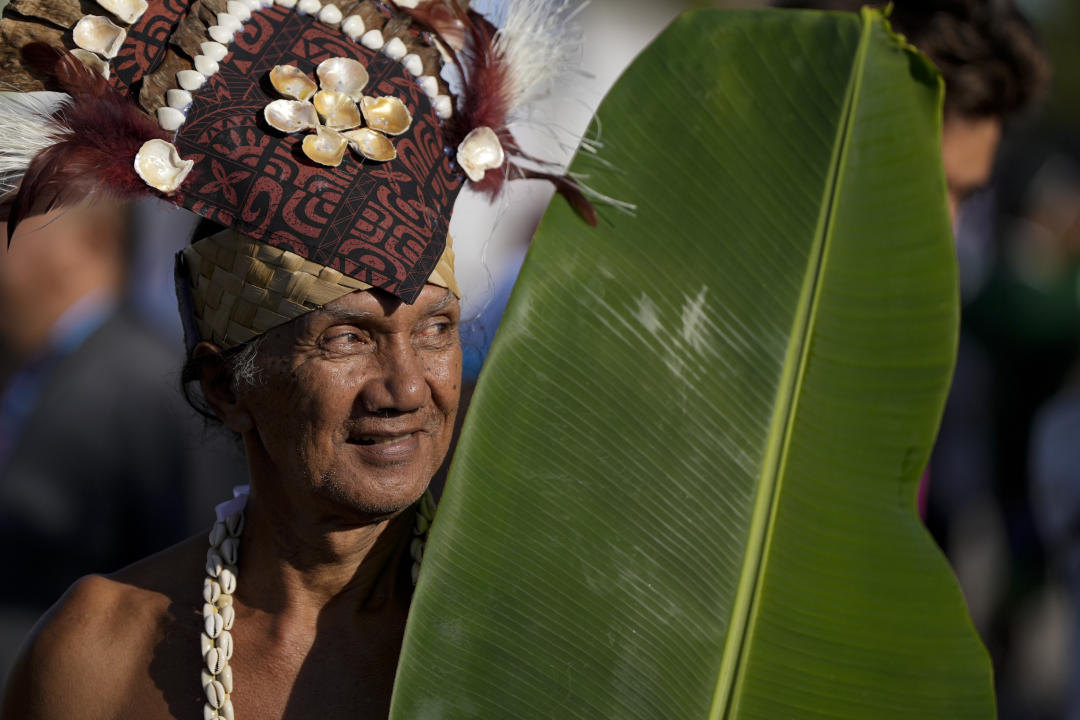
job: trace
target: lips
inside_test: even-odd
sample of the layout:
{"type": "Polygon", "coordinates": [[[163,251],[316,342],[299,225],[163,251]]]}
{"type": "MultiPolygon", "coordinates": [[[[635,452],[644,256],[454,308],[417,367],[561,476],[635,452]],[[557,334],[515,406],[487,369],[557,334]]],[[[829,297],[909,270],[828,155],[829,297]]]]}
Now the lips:
{"type": "Polygon", "coordinates": [[[410,462],[420,454],[422,438],[427,435],[426,431],[418,429],[409,431],[353,433],[347,441],[365,461],[374,464],[398,464],[410,462]]]}

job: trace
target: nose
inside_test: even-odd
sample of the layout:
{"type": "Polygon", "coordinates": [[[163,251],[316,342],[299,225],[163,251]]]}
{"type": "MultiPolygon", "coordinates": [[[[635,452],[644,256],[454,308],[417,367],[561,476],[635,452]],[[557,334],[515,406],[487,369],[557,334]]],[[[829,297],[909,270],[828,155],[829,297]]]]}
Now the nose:
{"type": "Polygon", "coordinates": [[[377,369],[363,386],[362,399],[365,409],[371,413],[388,412],[409,412],[419,410],[427,404],[429,392],[424,363],[416,349],[406,340],[396,337],[387,340],[379,349],[377,369]]]}

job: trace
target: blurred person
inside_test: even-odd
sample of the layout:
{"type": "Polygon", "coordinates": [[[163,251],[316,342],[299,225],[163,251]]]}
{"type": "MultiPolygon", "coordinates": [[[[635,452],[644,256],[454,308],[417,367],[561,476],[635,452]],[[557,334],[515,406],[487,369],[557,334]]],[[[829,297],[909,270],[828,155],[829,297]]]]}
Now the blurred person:
{"type": "MultiPolygon", "coordinates": [[[[994,659],[1002,717],[1030,716],[1014,698],[1018,668],[1011,666],[1011,600],[1001,590],[1027,583],[1041,557],[1031,549],[1030,513],[1026,501],[1026,480],[1013,477],[1000,463],[1003,447],[1016,444],[998,434],[1017,418],[1002,419],[994,406],[1000,382],[994,356],[966,320],[962,320],[956,368],[943,420],[919,500],[928,528],[953,564],[975,622],[994,659]]],[[[1051,66],[1033,27],[1011,0],[895,0],[891,3],[854,0],[775,0],[778,7],[847,11],[857,11],[862,5],[891,6],[890,24],[935,63],[942,73],[945,85],[942,139],[942,157],[950,216],[956,229],[962,298],[966,304],[976,295],[987,274],[985,263],[993,240],[993,225],[986,216],[995,210],[982,201],[967,214],[966,201],[990,183],[996,155],[1008,125],[1047,93],[1051,66]]]]}
{"type": "Polygon", "coordinates": [[[199,425],[193,413],[178,401],[176,354],[124,306],[123,297],[130,245],[127,238],[127,204],[102,196],[22,221],[8,239],[6,218],[10,203],[4,204],[0,243],[0,556],[14,581],[0,584],[0,678],[4,677],[32,624],[75,579],[90,572],[115,569],[177,541],[188,533],[185,505],[193,486],[216,479],[192,451],[199,443],[199,425]]]}

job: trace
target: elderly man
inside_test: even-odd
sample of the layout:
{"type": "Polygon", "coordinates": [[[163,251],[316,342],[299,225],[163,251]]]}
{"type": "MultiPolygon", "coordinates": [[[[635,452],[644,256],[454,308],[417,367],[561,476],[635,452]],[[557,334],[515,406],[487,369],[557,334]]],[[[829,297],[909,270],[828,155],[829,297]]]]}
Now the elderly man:
{"type": "MultiPolygon", "coordinates": [[[[525,102],[565,67],[568,11],[564,3],[511,2],[503,33],[457,0],[387,5],[370,1],[299,5],[206,0],[113,10],[129,27],[120,35],[100,16],[78,18],[71,36],[57,33],[81,13],[77,2],[45,8],[28,0],[13,0],[0,26],[8,56],[0,59],[7,81],[27,93],[53,88],[66,92],[0,106],[0,190],[13,193],[12,228],[48,211],[99,197],[158,191],[206,218],[197,241],[178,256],[177,285],[188,348],[184,379],[198,384],[207,411],[243,440],[251,483],[219,508],[209,537],[199,536],[107,577],[90,576],[77,583],[40,623],[7,687],[3,718],[140,717],[270,717],[386,716],[406,615],[434,505],[425,489],[448,451],[459,395],[461,352],[458,334],[460,310],[447,224],[464,177],[478,190],[495,194],[505,180],[528,173],[507,162],[518,151],[508,128],[525,102]],[[463,75],[452,90],[440,69],[447,55],[463,75]],[[169,44],[156,39],[160,27],[175,28],[169,44]],[[73,37],[80,55],[59,47],[73,37]]],[[[559,178],[560,191],[577,193],[571,180],[559,178]]]]}

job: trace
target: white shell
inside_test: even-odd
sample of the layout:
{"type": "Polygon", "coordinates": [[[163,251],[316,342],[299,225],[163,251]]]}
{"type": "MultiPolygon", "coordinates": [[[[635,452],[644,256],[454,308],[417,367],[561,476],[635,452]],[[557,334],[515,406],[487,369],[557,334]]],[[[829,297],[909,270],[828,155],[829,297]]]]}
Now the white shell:
{"type": "Polygon", "coordinates": [[[343,134],[347,139],[351,148],[367,159],[382,162],[393,160],[396,156],[396,149],[391,141],[380,133],[368,128],[360,128],[343,134]]]}
{"type": "Polygon", "coordinates": [[[111,13],[124,23],[130,25],[134,23],[144,14],[148,7],[146,0],[97,0],[99,5],[111,13]]]}
{"type": "Polygon", "coordinates": [[[299,0],[299,1],[296,7],[299,12],[313,15],[318,13],[322,6],[322,3],[318,0],[299,0]]]}
{"type": "Polygon", "coordinates": [[[85,65],[98,72],[107,80],[110,76],[110,68],[108,63],[100,57],[94,53],[80,48],[76,48],[70,52],[85,65]]]}
{"type": "Polygon", "coordinates": [[[203,710],[203,720],[217,720],[219,717],[218,712],[211,706],[205,702],[203,710]]]}
{"type": "Polygon", "coordinates": [[[227,13],[238,19],[242,23],[247,21],[251,16],[252,8],[245,2],[238,0],[228,0],[226,4],[227,13]]]}
{"type": "Polygon", "coordinates": [[[220,709],[226,699],[224,688],[218,680],[213,680],[204,687],[208,703],[216,709],[220,709]]]}
{"type": "Polygon", "coordinates": [[[212,604],[208,602],[204,602],[202,610],[202,614],[204,619],[218,613],[217,608],[212,604]]]}
{"type": "Polygon", "coordinates": [[[219,651],[224,653],[226,661],[231,660],[234,649],[233,640],[230,631],[223,631],[216,640],[216,646],[219,651]]]}
{"type": "Polygon", "coordinates": [[[439,118],[444,120],[450,118],[453,113],[453,108],[451,98],[446,95],[438,95],[433,101],[433,106],[439,118]]]}
{"type": "Polygon", "coordinates": [[[439,91],[437,79],[433,76],[429,75],[425,75],[418,78],[418,83],[427,96],[433,99],[438,95],[439,91]]]}
{"type": "Polygon", "coordinates": [[[258,0],[242,0],[248,7],[251,12],[254,12],[261,9],[263,7],[263,3],[258,0]]]}
{"type": "Polygon", "coordinates": [[[383,36],[380,30],[376,29],[372,29],[372,30],[365,32],[360,39],[361,44],[370,49],[377,50],[381,48],[384,44],[383,36]]]}
{"type": "Polygon", "coordinates": [[[221,708],[218,711],[219,717],[225,720],[235,720],[235,714],[231,700],[227,697],[221,708]]]}
{"type": "Polygon", "coordinates": [[[471,181],[478,182],[482,180],[487,170],[500,167],[505,162],[505,155],[504,150],[496,134],[490,127],[484,126],[471,130],[459,145],[457,153],[457,161],[471,181]]]}
{"type": "Polygon", "coordinates": [[[398,7],[403,8],[415,8],[419,5],[419,0],[397,0],[395,3],[398,7]]]}
{"type": "Polygon", "coordinates": [[[222,13],[220,12],[216,14],[217,26],[222,27],[234,33],[239,31],[243,25],[242,21],[235,16],[227,12],[222,13]]]}
{"type": "Polygon", "coordinates": [[[213,25],[208,28],[207,33],[213,40],[223,45],[227,45],[231,42],[234,35],[234,31],[219,25],[213,25]]]}
{"type": "Polygon", "coordinates": [[[217,73],[219,69],[219,63],[206,55],[197,55],[194,59],[194,66],[197,72],[207,77],[209,77],[217,73]]]}
{"type": "Polygon", "coordinates": [[[231,630],[235,621],[235,607],[232,605],[228,605],[220,611],[220,616],[223,621],[223,630],[231,630]]]}
{"type": "Polygon", "coordinates": [[[366,32],[366,28],[364,22],[361,16],[357,15],[351,15],[344,19],[341,26],[342,31],[351,39],[355,41],[366,32]]]}
{"type": "Polygon", "coordinates": [[[412,120],[411,115],[402,101],[396,97],[386,96],[377,98],[366,96],[361,100],[361,109],[365,123],[370,128],[389,135],[399,135],[405,132],[410,127],[412,120]]]}
{"type": "MultiPolygon", "coordinates": [[[[227,530],[223,522],[217,520],[212,527],[209,536],[209,545],[216,547],[220,545],[227,535],[227,530]]],[[[173,92],[171,89],[169,92],[173,92]]]]}
{"type": "Polygon", "coordinates": [[[244,515],[243,511],[239,511],[227,517],[225,523],[229,534],[234,537],[239,537],[242,532],[244,525],[244,515]]]}
{"type": "Polygon", "coordinates": [[[202,87],[204,82],[206,82],[206,76],[197,70],[182,70],[176,74],[176,81],[183,89],[192,91],[197,90],[202,87]]]}
{"type": "Polygon", "coordinates": [[[214,646],[212,639],[205,635],[205,633],[200,633],[201,655],[205,658],[206,656],[214,646]]]}
{"type": "Polygon", "coordinates": [[[316,71],[322,90],[333,90],[344,94],[354,102],[359,102],[363,95],[363,90],[369,81],[369,74],[361,63],[355,59],[342,57],[335,57],[324,61],[317,67],[316,71]]]}
{"type": "Polygon", "coordinates": [[[297,0],[274,0],[274,3],[279,6],[283,7],[287,9],[291,9],[295,8],[297,4],[297,0]]]}
{"type": "Polygon", "coordinates": [[[185,114],[179,109],[169,106],[165,106],[158,109],[156,113],[157,120],[160,127],[167,132],[175,132],[181,127],[186,118],[185,114]]]}
{"type": "Polygon", "coordinates": [[[318,91],[319,87],[308,75],[295,66],[291,65],[276,65],[269,73],[269,81],[276,91],[286,98],[296,100],[307,101],[318,91]]]}
{"type": "Polygon", "coordinates": [[[212,674],[217,675],[225,666],[228,661],[226,653],[221,649],[217,647],[212,647],[205,655],[206,667],[212,674]]]}
{"type": "Polygon", "coordinates": [[[231,595],[235,592],[236,586],[236,580],[235,567],[229,566],[223,568],[218,578],[222,589],[223,594],[231,595]]]}
{"type": "Polygon", "coordinates": [[[211,59],[218,62],[222,61],[228,53],[227,46],[215,41],[207,41],[200,44],[202,54],[211,59]]]}
{"type": "Polygon", "coordinates": [[[237,557],[239,544],[239,539],[234,537],[228,537],[220,544],[220,553],[225,562],[229,565],[235,565],[237,561],[237,557]]]}
{"type": "Polygon", "coordinates": [[[419,55],[413,53],[409,53],[402,58],[401,62],[407,71],[414,76],[420,76],[423,72],[423,62],[419,55]]]}
{"type": "Polygon", "coordinates": [[[302,145],[302,150],[307,157],[320,164],[333,167],[339,166],[350,143],[341,133],[331,129],[319,127],[314,135],[309,135],[304,138],[302,145]]]}
{"type": "Polygon", "coordinates": [[[331,26],[337,26],[342,20],[343,16],[341,10],[332,4],[327,4],[318,11],[318,20],[324,24],[331,26]]]}
{"type": "Polygon", "coordinates": [[[268,124],[272,127],[283,132],[292,133],[315,128],[319,125],[317,114],[314,107],[308,102],[289,100],[275,100],[267,105],[264,109],[264,116],[268,124]]]}
{"type": "Polygon", "coordinates": [[[99,55],[107,59],[115,57],[126,37],[126,31],[113,23],[109,19],[102,16],[88,15],[80,19],[73,29],[73,40],[79,47],[99,55]]]}
{"type": "Polygon", "coordinates": [[[230,665],[226,665],[218,675],[218,679],[223,685],[227,693],[232,693],[234,685],[233,680],[233,673],[230,665]]]}
{"type": "Polygon", "coordinates": [[[203,597],[205,602],[216,603],[221,595],[221,590],[220,585],[217,581],[207,577],[204,581],[203,597]]]}
{"type": "Polygon", "coordinates": [[[212,638],[217,638],[224,629],[224,621],[220,613],[215,613],[204,619],[204,629],[207,635],[212,638]]]}
{"type": "Polygon", "coordinates": [[[359,126],[362,121],[361,113],[355,101],[344,93],[333,90],[322,90],[314,95],[312,102],[319,114],[322,118],[326,127],[333,130],[348,130],[359,126]]]}
{"type": "MultiPolygon", "coordinates": [[[[219,576],[224,567],[223,561],[220,555],[214,548],[208,550],[205,568],[208,575],[214,578],[219,578],[219,583],[221,582],[219,576]]],[[[222,586],[223,592],[229,592],[222,586]]]]}
{"type": "Polygon", "coordinates": [[[383,46],[382,51],[386,56],[393,60],[400,60],[407,54],[408,50],[404,43],[400,38],[394,37],[383,46]]]}
{"type": "Polygon", "coordinates": [[[187,176],[193,166],[193,161],[181,159],[175,146],[160,139],[152,139],[143,144],[136,156],[134,163],[135,170],[147,184],[166,194],[174,192],[187,176]]]}

